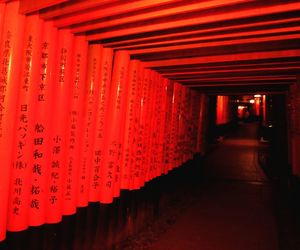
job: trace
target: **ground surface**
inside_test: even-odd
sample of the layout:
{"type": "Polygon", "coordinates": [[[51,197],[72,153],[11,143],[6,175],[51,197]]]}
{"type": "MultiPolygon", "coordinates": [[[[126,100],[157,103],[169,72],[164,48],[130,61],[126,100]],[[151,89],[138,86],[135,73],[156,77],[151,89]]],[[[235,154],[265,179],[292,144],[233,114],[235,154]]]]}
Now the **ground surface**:
{"type": "Polygon", "coordinates": [[[201,172],[195,172],[202,175],[198,177],[194,177],[193,181],[186,180],[187,185],[178,190],[174,198],[173,209],[171,203],[168,210],[160,219],[138,235],[123,245],[123,249],[177,250],[279,250],[278,227],[275,212],[271,186],[259,164],[260,154],[266,146],[257,140],[257,126],[253,124],[244,124],[233,134],[227,138],[204,159],[201,172]]]}

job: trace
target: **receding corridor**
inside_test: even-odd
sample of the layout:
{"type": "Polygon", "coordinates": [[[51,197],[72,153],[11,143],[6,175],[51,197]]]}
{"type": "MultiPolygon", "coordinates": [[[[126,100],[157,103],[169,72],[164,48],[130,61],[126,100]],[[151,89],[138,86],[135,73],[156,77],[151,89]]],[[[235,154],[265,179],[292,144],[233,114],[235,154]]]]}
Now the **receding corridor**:
{"type": "Polygon", "coordinates": [[[260,166],[258,160],[259,153],[265,145],[261,144],[257,138],[256,124],[242,124],[234,135],[224,140],[204,161],[203,175],[198,184],[199,199],[195,200],[194,204],[176,219],[176,221],[167,231],[150,249],[170,249],[179,250],[183,249],[220,250],[241,249],[248,250],[274,250],[278,249],[278,231],[271,199],[271,187],[260,166]]]}

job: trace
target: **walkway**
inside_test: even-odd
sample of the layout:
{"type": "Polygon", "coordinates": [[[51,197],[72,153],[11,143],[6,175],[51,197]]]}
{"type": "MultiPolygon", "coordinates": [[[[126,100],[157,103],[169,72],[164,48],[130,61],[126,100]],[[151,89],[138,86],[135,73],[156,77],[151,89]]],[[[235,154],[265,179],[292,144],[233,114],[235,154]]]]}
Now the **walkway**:
{"type": "Polygon", "coordinates": [[[271,197],[271,187],[258,163],[258,153],[264,146],[259,143],[256,138],[256,130],[257,128],[255,124],[244,124],[229,138],[225,139],[223,143],[214,150],[205,160],[205,167],[203,173],[203,178],[199,181],[198,190],[198,197],[191,207],[177,217],[175,221],[164,234],[160,235],[159,240],[152,244],[151,250],[278,250],[278,231],[275,219],[271,197]]]}

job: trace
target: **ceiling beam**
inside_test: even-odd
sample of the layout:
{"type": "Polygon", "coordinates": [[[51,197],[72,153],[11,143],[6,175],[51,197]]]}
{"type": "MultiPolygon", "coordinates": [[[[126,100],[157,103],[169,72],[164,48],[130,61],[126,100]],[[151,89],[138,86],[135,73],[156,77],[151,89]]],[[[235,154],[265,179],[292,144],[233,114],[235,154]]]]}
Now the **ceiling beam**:
{"type": "Polygon", "coordinates": [[[56,8],[41,10],[41,14],[40,15],[42,19],[48,20],[70,14],[75,14],[73,13],[85,11],[93,8],[106,7],[107,5],[111,5],[113,4],[116,6],[120,4],[122,2],[119,0],[100,0],[102,1],[96,0],[85,0],[81,1],[72,1],[67,4],[68,5],[61,5],[56,8]]]}
{"type": "Polygon", "coordinates": [[[223,83],[219,84],[217,83],[201,84],[197,83],[193,84],[187,84],[184,86],[189,87],[221,87],[223,88],[235,86],[269,86],[280,85],[284,85],[288,86],[292,83],[290,82],[286,82],[283,81],[279,82],[274,82],[270,83],[264,82],[266,83],[261,82],[257,83],[253,82],[245,82],[241,84],[237,83],[223,83]]]}
{"type": "Polygon", "coordinates": [[[214,65],[185,65],[181,67],[179,66],[168,68],[157,68],[156,71],[163,75],[166,74],[181,74],[185,72],[194,71],[205,71],[207,72],[219,70],[244,70],[261,68],[266,67],[266,68],[279,67],[293,67],[300,68],[300,61],[298,62],[280,61],[282,62],[264,62],[258,61],[260,62],[253,63],[243,62],[243,64],[234,64],[218,65],[220,64],[214,65]]]}
{"type": "Polygon", "coordinates": [[[181,72],[162,73],[161,75],[172,79],[183,78],[187,78],[193,76],[198,76],[212,74],[212,75],[226,73],[224,74],[240,73],[245,74],[262,72],[266,73],[268,72],[272,74],[275,70],[276,74],[277,72],[296,71],[300,72],[300,66],[286,66],[282,65],[281,67],[262,67],[260,68],[258,67],[246,69],[234,69],[216,70],[218,69],[208,71],[206,70],[189,71],[181,72]]]}
{"type": "Polygon", "coordinates": [[[138,11],[147,8],[162,6],[166,4],[175,3],[180,1],[178,0],[140,0],[136,1],[125,2],[124,3],[120,2],[115,6],[107,8],[97,8],[92,10],[79,12],[72,15],[65,16],[59,17],[54,20],[54,25],[59,28],[62,28],[77,24],[108,17],[116,15],[125,14],[123,13],[138,11]]]}
{"type": "MultiPolygon", "coordinates": [[[[164,54],[166,58],[171,55],[170,52],[177,52],[182,51],[184,56],[188,56],[194,53],[198,49],[200,55],[205,55],[205,52],[209,52],[209,49],[213,49],[215,53],[215,47],[222,47],[226,50],[231,51],[226,47],[232,47],[237,44],[241,50],[244,48],[239,45],[254,44],[258,44],[250,49],[254,51],[259,49],[259,44],[265,44],[269,49],[273,48],[267,43],[276,41],[275,47],[279,47],[283,46],[283,41],[287,41],[291,42],[291,41],[295,40],[296,48],[300,48],[300,34],[285,35],[280,34],[272,36],[268,36],[256,38],[247,38],[227,40],[225,41],[197,43],[196,44],[192,43],[183,45],[178,45],[158,47],[146,49],[129,50],[129,53],[134,56],[142,56],[143,58],[147,58],[147,55],[154,54],[158,54],[158,57],[163,58],[164,54]]],[[[289,44],[284,47],[288,48],[292,48],[289,44]]],[[[300,26],[297,30],[300,31],[300,26]]]]}
{"type": "Polygon", "coordinates": [[[141,22],[153,19],[160,18],[168,17],[174,15],[186,14],[206,9],[211,8],[215,8],[242,2],[242,3],[252,1],[250,0],[235,0],[231,1],[217,0],[210,1],[203,1],[195,2],[183,1],[180,6],[171,7],[164,9],[163,7],[157,10],[137,14],[133,13],[130,15],[124,17],[120,17],[112,18],[108,20],[99,20],[92,23],[91,22],[79,24],[70,30],[74,33],[78,33],[90,31],[98,29],[108,28],[109,27],[119,25],[129,24],[133,22],[141,22]]]}
{"type": "Polygon", "coordinates": [[[109,30],[94,34],[87,35],[87,40],[91,41],[96,40],[100,40],[115,37],[127,36],[128,35],[148,32],[168,29],[196,25],[215,22],[219,22],[229,20],[237,20],[243,18],[260,16],[286,12],[300,10],[300,1],[295,3],[280,4],[273,6],[269,6],[254,8],[246,10],[239,10],[226,13],[218,14],[214,14],[201,17],[197,17],[187,18],[183,20],[177,20],[165,22],[161,22],[152,24],[152,23],[139,26],[138,23],[133,27],[125,27],[118,29],[109,30]]]}
{"type": "Polygon", "coordinates": [[[280,35],[281,36],[300,32],[300,21],[298,25],[281,28],[266,29],[260,30],[241,32],[230,32],[226,34],[216,35],[212,35],[203,33],[198,36],[200,37],[191,37],[174,40],[162,41],[157,42],[147,43],[136,45],[129,45],[121,47],[116,47],[113,49],[119,50],[123,50],[127,49],[132,51],[131,54],[138,54],[143,52],[148,53],[152,53],[151,49],[153,47],[158,50],[160,49],[164,51],[168,50],[172,50],[172,47],[176,46],[176,47],[184,49],[188,45],[200,47],[202,45],[208,44],[212,42],[217,42],[221,43],[223,40],[225,44],[234,39],[238,40],[243,38],[246,39],[255,39],[256,37],[263,38],[263,37],[280,35]]]}
{"type": "Polygon", "coordinates": [[[212,56],[203,56],[187,58],[172,59],[166,60],[160,60],[145,62],[145,66],[148,68],[166,67],[175,66],[192,65],[212,63],[223,63],[228,62],[245,61],[252,60],[275,59],[298,58],[300,58],[300,49],[295,49],[293,50],[282,50],[276,51],[258,52],[246,53],[232,54],[212,56]]]}
{"type": "Polygon", "coordinates": [[[110,47],[114,47],[115,49],[126,48],[126,46],[136,45],[140,45],[155,44],[155,42],[167,41],[177,41],[177,39],[187,39],[193,37],[197,37],[220,34],[234,34],[235,32],[259,30],[267,30],[274,27],[286,27],[299,26],[300,17],[292,18],[289,17],[285,19],[262,21],[258,19],[254,23],[236,24],[232,24],[227,26],[215,27],[203,28],[190,31],[183,31],[171,33],[163,34],[153,34],[150,36],[136,37],[130,37],[125,40],[117,39],[118,40],[111,39],[101,40],[101,43],[105,46],[110,47]]]}
{"type": "Polygon", "coordinates": [[[229,82],[236,82],[241,83],[244,81],[248,82],[261,81],[295,81],[296,77],[293,75],[288,75],[284,76],[254,76],[248,77],[250,76],[229,77],[225,77],[205,78],[185,79],[177,80],[177,82],[183,83],[198,82],[202,82],[202,81],[206,83],[211,82],[213,83],[218,82],[224,82],[222,83],[229,82]]]}
{"type": "Polygon", "coordinates": [[[21,14],[27,14],[38,11],[38,10],[56,5],[61,3],[71,1],[69,0],[45,0],[41,1],[33,0],[20,0],[20,4],[19,11],[21,14]]]}

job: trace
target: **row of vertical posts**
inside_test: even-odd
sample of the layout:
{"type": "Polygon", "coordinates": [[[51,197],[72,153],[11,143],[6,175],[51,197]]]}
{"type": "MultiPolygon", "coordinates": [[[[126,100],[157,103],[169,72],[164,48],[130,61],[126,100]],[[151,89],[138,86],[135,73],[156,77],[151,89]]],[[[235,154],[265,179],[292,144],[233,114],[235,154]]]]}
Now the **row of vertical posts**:
{"type": "Polygon", "coordinates": [[[199,145],[203,131],[199,130],[203,116],[200,109],[200,94],[163,77],[153,70],[145,68],[142,62],[130,59],[128,51],[114,51],[99,44],[88,45],[84,36],[74,36],[68,29],[57,30],[50,21],[44,22],[36,15],[25,16],[18,13],[19,5],[18,0],[6,3],[0,3],[0,160],[0,241],[5,239],[6,230],[13,231],[25,230],[29,226],[37,226],[47,223],[56,223],[61,221],[63,215],[75,214],[77,207],[87,206],[89,202],[112,203],[113,199],[119,196],[122,189],[132,190],[141,188],[149,181],[181,165],[190,159],[203,145],[199,145]]]}

